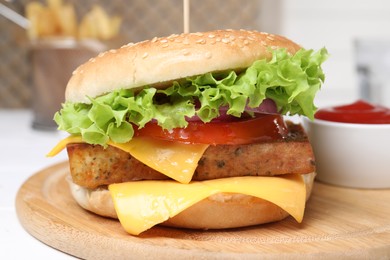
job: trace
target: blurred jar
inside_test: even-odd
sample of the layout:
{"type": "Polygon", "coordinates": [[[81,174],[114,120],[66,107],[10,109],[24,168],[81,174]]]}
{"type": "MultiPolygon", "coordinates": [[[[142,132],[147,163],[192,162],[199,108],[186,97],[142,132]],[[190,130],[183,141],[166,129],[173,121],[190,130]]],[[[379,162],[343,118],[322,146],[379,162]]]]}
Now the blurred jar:
{"type": "Polygon", "coordinates": [[[98,41],[93,40],[79,41],[69,38],[50,38],[31,42],[30,54],[32,70],[32,88],[33,86],[32,100],[33,120],[32,124],[33,128],[43,130],[54,130],[58,127],[53,120],[54,115],[60,108],[65,99],[65,88],[74,70],[80,65],[106,49],[105,45],[98,41]]]}
{"type": "Polygon", "coordinates": [[[390,39],[357,39],[355,42],[355,50],[358,79],[360,98],[364,99],[372,103],[383,105],[383,106],[390,107],[390,39]]]}

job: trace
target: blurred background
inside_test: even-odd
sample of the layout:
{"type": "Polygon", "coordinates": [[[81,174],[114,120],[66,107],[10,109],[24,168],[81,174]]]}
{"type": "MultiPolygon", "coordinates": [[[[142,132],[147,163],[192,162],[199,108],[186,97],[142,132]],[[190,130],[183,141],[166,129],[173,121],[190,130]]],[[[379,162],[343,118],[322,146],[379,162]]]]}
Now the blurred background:
{"type": "MultiPolygon", "coordinates": [[[[331,56],[324,66],[326,81],[316,100],[317,106],[324,106],[355,101],[357,98],[364,97],[369,98],[371,86],[367,86],[367,78],[372,71],[363,65],[358,68],[357,48],[359,41],[369,39],[387,41],[390,37],[390,2],[386,0],[330,0],[326,1],[310,0],[193,0],[190,4],[190,32],[229,28],[238,29],[252,29],[284,35],[307,48],[317,49],[326,46],[331,56]]],[[[183,32],[183,0],[131,0],[91,1],[64,0],[61,2],[73,5],[79,22],[95,5],[99,5],[109,17],[119,17],[119,30],[111,39],[98,39],[106,47],[119,47],[128,42],[135,42],[157,36],[163,36],[183,32]]],[[[0,109],[31,108],[35,90],[32,85],[34,80],[34,61],[32,37],[22,28],[3,16],[0,16],[0,109]]],[[[10,0],[0,2],[5,6],[26,17],[26,7],[32,1],[22,0],[10,0]]],[[[390,101],[390,84],[385,87],[375,102],[385,103],[390,101]]],[[[50,78],[54,75],[47,73],[44,77],[50,78]]],[[[63,90],[64,86],[50,86],[63,90]]],[[[64,74],[66,79],[70,76],[68,71],[64,74]]],[[[94,45],[93,50],[97,52],[99,48],[94,45]]],[[[40,1],[43,5],[47,5],[47,1],[40,1]]],[[[93,52],[86,55],[94,56],[93,52]]]]}

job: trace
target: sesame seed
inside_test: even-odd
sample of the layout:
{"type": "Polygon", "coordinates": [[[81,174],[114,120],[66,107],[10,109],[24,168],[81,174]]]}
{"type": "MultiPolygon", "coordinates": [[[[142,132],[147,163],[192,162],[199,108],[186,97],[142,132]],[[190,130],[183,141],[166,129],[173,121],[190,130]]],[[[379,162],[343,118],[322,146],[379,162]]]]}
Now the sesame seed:
{"type": "Polygon", "coordinates": [[[205,55],[206,58],[209,59],[213,56],[212,55],[211,52],[207,52],[205,55]]]}
{"type": "Polygon", "coordinates": [[[222,42],[226,44],[230,42],[231,41],[227,38],[223,38],[222,41],[222,42]]]}
{"type": "Polygon", "coordinates": [[[133,44],[132,46],[136,46],[141,44],[142,43],[147,42],[145,41],[141,41],[143,42],[138,42],[133,44]]]}
{"type": "Polygon", "coordinates": [[[165,48],[169,46],[169,44],[168,43],[164,43],[162,46],[162,48],[165,48]]]}
{"type": "Polygon", "coordinates": [[[73,71],[72,74],[73,75],[77,74],[78,72],[77,68],[76,70],[73,71]]]}
{"type": "Polygon", "coordinates": [[[186,49],[183,50],[183,55],[186,56],[188,56],[190,53],[190,51],[186,49]]]}
{"type": "Polygon", "coordinates": [[[143,55],[142,55],[143,60],[144,59],[149,55],[146,51],[143,55]]]}
{"type": "Polygon", "coordinates": [[[203,33],[199,32],[195,33],[194,34],[194,35],[202,37],[200,36],[203,36],[203,33]]]}
{"type": "Polygon", "coordinates": [[[199,44],[205,44],[206,42],[206,40],[204,39],[199,39],[201,40],[197,40],[196,43],[199,44]]]}
{"type": "Polygon", "coordinates": [[[156,42],[158,38],[156,37],[154,37],[151,41],[152,43],[156,42]]]}
{"type": "Polygon", "coordinates": [[[246,38],[251,41],[254,41],[255,39],[253,37],[249,36],[246,38]]]}
{"type": "Polygon", "coordinates": [[[99,57],[103,57],[106,53],[105,52],[101,52],[98,56],[99,57]]]}
{"type": "Polygon", "coordinates": [[[273,41],[275,39],[271,36],[267,36],[266,38],[271,41],[273,41]]]}
{"type": "Polygon", "coordinates": [[[125,45],[126,47],[130,47],[135,45],[135,43],[131,42],[125,45]]]}
{"type": "Polygon", "coordinates": [[[213,34],[209,34],[208,37],[211,38],[215,38],[215,35],[213,34]]]}
{"type": "Polygon", "coordinates": [[[116,53],[118,51],[114,49],[112,49],[108,51],[111,53],[116,53]]]}

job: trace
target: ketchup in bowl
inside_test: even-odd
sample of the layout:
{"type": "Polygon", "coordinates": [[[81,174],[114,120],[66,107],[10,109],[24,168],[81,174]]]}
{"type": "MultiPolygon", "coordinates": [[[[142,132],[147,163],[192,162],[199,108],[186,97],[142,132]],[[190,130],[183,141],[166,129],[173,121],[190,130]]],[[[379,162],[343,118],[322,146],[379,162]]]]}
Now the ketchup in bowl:
{"type": "Polygon", "coordinates": [[[314,118],[318,119],[335,122],[349,123],[364,124],[390,124],[390,109],[383,106],[375,105],[369,103],[362,100],[359,100],[351,104],[320,109],[316,113],[314,118]]]}

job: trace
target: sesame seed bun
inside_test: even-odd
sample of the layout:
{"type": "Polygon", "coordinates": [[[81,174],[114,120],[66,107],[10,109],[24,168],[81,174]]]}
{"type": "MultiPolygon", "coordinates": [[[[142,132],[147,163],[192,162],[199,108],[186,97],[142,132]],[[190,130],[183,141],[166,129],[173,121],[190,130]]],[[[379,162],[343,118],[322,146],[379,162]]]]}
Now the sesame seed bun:
{"type": "Polygon", "coordinates": [[[89,97],[93,98],[119,89],[137,89],[149,84],[159,87],[164,86],[163,83],[191,76],[200,75],[209,72],[232,70],[239,70],[249,67],[254,61],[271,57],[270,49],[286,48],[292,55],[302,47],[284,37],[261,32],[240,30],[218,30],[209,32],[172,35],[123,46],[119,49],[106,51],[77,68],[74,72],[67,86],[65,95],[67,101],[78,103],[90,103],[89,97]]]}

